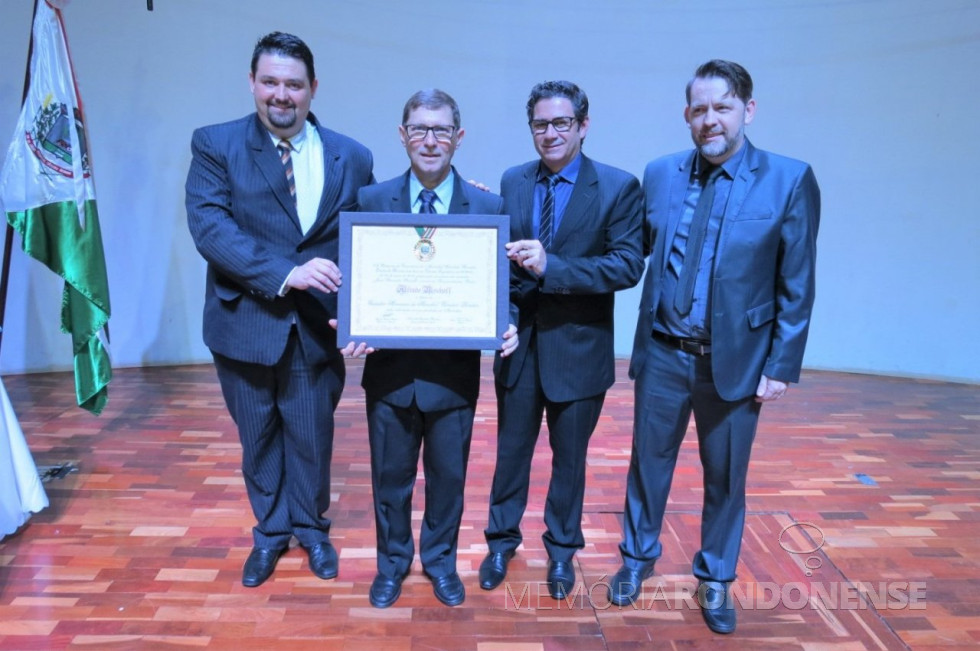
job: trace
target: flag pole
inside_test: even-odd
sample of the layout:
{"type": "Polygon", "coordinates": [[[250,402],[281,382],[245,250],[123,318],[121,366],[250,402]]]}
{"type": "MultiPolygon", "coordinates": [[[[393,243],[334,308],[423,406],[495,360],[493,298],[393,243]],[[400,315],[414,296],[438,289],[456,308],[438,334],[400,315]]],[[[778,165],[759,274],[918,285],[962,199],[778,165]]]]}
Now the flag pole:
{"type": "MultiPolygon", "coordinates": [[[[2,264],[2,274],[0,274],[0,348],[2,343],[5,319],[5,311],[8,288],[9,272],[10,268],[14,230],[13,226],[7,221],[2,264]]],[[[35,0],[32,13],[30,38],[26,65],[24,86],[22,96],[22,108],[26,100],[30,85],[30,75],[34,41],[34,32],[33,27],[36,17],[39,0],[35,0]]]]}

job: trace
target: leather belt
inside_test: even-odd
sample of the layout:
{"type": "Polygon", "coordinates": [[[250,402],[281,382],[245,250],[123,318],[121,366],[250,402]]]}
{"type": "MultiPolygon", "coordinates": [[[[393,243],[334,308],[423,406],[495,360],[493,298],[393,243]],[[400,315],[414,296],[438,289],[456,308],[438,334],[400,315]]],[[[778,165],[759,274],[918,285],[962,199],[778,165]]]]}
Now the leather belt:
{"type": "Polygon", "coordinates": [[[702,356],[710,354],[711,348],[710,344],[699,340],[677,337],[654,330],[652,330],[652,337],[672,347],[693,355],[702,356]]]}

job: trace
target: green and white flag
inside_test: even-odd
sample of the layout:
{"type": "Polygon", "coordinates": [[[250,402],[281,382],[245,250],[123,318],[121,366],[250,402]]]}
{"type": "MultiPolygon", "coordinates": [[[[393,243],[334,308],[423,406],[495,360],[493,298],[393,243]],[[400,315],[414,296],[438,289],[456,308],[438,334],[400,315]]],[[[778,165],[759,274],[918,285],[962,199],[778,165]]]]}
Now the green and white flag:
{"type": "Polygon", "coordinates": [[[77,405],[98,415],[107,402],[107,387],[112,375],[106,332],[110,309],[106,267],[84,127],[82,105],[76,86],[60,11],[46,0],[38,0],[34,19],[28,93],[0,176],[0,196],[9,224],[21,234],[23,250],[65,279],[61,310],[61,330],[72,335],[77,405]]]}

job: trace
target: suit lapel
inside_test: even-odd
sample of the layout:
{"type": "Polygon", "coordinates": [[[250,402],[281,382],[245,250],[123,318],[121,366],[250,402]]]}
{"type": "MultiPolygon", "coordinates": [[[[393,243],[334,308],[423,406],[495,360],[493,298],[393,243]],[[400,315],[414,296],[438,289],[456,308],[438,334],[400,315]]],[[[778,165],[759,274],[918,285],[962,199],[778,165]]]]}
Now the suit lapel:
{"type": "Polygon", "coordinates": [[[592,206],[597,199],[598,191],[598,177],[594,165],[583,153],[578,176],[574,185],[571,196],[553,239],[553,250],[560,250],[561,246],[571,234],[581,229],[589,228],[589,220],[594,214],[592,206]]]}
{"type": "Polygon", "coordinates": [[[690,176],[696,152],[692,152],[678,167],[671,175],[669,187],[666,228],[658,246],[660,250],[660,266],[661,272],[665,269],[668,258],[668,253],[673,242],[676,230],[684,211],[684,201],[690,180],[690,176]]]}
{"type": "Polygon", "coordinates": [[[533,206],[534,200],[533,193],[537,178],[538,163],[536,161],[525,165],[523,172],[523,180],[519,188],[519,195],[517,205],[513,206],[508,204],[508,209],[514,218],[516,212],[517,221],[520,229],[517,239],[534,239],[533,220],[533,206]]]}
{"type": "Polygon", "coordinates": [[[755,148],[746,140],[745,146],[747,147],[743,158],[736,171],[724,212],[716,255],[716,264],[720,261],[734,221],[754,183],[759,162],[755,148]]]}
{"type": "Polygon", "coordinates": [[[755,148],[746,140],[746,152],[736,172],[724,213],[726,222],[739,213],[742,205],[755,180],[756,172],[759,163],[755,148]]]}
{"type": "Polygon", "coordinates": [[[256,115],[254,119],[254,128],[251,133],[249,145],[254,162],[256,166],[269,185],[274,195],[299,232],[302,232],[294,199],[290,194],[282,162],[273,144],[270,134],[261,123],[256,115]]]}
{"type": "Polygon", "coordinates": [[[334,142],[330,137],[330,132],[319,124],[311,113],[310,118],[316,127],[321,140],[324,159],[324,177],[323,188],[315,222],[306,234],[307,239],[323,226],[329,216],[334,214],[343,180],[344,168],[340,161],[341,153],[334,142]]]}
{"type": "Polygon", "coordinates": [[[449,208],[449,214],[465,214],[470,212],[470,202],[469,197],[466,193],[465,185],[454,167],[452,171],[454,176],[453,192],[449,208]]]}
{"type": "Polygon", "coordinates": [[[406,172],[402,178],[402,183],[397,185],[391,195],[390,200],[390,212],[399,213],[411,213],[412,209],[413,199],[410,195],[410,172],[406,172]]]}

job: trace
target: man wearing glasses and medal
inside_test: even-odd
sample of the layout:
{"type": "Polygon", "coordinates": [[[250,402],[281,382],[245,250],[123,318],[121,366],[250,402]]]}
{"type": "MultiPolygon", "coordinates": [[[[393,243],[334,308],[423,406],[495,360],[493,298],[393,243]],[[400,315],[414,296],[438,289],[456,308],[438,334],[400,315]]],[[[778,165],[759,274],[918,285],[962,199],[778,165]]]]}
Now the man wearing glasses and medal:
{"type": "MultiPolygon", "coordinates": [[[[394,605],[413,562],[412,497],[421,448],[426,489],[419,548],[423,570],[432,582],[435,596],[448,607],[464,602],[465,590],[456,569],[457,545],[464,500],[464,486],[480,377],[480,350],[404,350],[386,349],[373,352],[366,358],[361,386],[365,389],[377,538],[377,574],[369,593],[369,600],[377,609],[394,605]]],[[[479,190],[463,180],[450,163],[464,136],[457,102],[445,92],[434,89],[417,92],[406,102],[398,132],[410,160],[410,170],[386,182],[360,188],[358,203],[360,212],[420,213],[414,255],[422,262],[437,256],[438,230],[425,225],[424,214],[504,214],[503,201],[500,196],[479,190]]],[[[517,345],[516,327],[509,326],[499,353],[507,357],[517,345]]]]}

